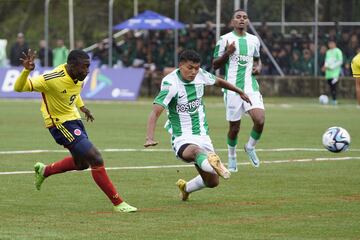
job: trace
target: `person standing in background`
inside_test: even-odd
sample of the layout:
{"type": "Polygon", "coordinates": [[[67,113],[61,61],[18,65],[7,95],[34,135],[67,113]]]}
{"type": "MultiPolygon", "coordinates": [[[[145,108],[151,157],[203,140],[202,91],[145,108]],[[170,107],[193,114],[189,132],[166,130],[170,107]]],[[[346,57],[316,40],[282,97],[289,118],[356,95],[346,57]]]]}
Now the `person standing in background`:
{"type": "Polygon", "coordinates": [[[62,64],[66,63],[69,52],[69,51],[65,45],[63,39],[58,39],[56,43],[57,47],[53,49],[53,66],[56,67],[62,64]]]}
{"type": "Polygon", "coordinates": [[[6,52],[7,40],[5,39],[0,39],[0,67],[3,67],[7,65],[7,59],[6,52]]]}
{"type": "Polygon", "coordinates": [[[341,66],[343,63],[343,55],[342,51],[338,48],[337,48],[335,40],[330,39],[328,43],[329,48],[326,53],[325,58],[325,62],[322,68],[322,71],[325,72],[325,77],[329,86],[330,92],[332,99],[332,103],[333,105],[337,105],[337,85],[341,71],[341,66]]]}
{"type": "Polygon", "coordinates": [[[29,48],[27,42],[25,42],[25,38],[23,32],[22,34],[21,32],[17,34],[17,38],[15,43],[12,45],[10,53],[10,65],[13,66],[21,66],[22,64],[21,60],[19,59],[23,56],[22,54],[23,52],[27,53],[29,48]]]}
{"type": "Polygon", "coordinates": [[[47,64],[45,63],[46,49],[46,41],[44,40],[40,40],[39,45],[40,48],[38,52],[38,58],[39,56],[40,63],[42,67],[46,66],[51,67],[53,66],[53,55],[52,51],[49,47],[47,48],[48,60],[47,64]]]}

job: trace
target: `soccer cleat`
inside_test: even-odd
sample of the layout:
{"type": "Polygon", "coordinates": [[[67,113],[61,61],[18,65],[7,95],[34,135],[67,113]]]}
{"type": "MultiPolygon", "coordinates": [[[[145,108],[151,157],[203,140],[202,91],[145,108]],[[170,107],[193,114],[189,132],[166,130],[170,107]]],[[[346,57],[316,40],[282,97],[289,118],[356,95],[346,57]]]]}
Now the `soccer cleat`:
{"type": "Polygon", "coordinates": [[[245,144],[244,149],[248,156],[250,161],[254,167],[258,168],[260,164],[260,161],[255,151],[255,148],[251,149],[248,149],[245,144]]]}
{"type": "Polygon", "coordinates": [[[218,155],[214,153],[209,153],[208,156],[208,161],[210,165],[211,165],[218,175],[224,178],[225,179],[229,179],[231,174],[229,170],[224,166],[220,159],[218,155]]]}
{"type": "Polygon", "coordinates": [[[35,175],[35,179],[34,183],[37,190],[40,190],[42,184],[45,179],[44,174],[44,172],[46,165],[40,162],[37,162],[34,166],[35,175]]]}
{"type": "Polygon", "coordinates": [[[234,157],[229,157],[228,162],[228,170],[231,172],[238,172],[237,163],[237,159],[234,157]]]}
{"type": "Polygon", "coordinates": [[[135,212],[137,211],[137,208],[130,205],[125,202],[122,202],[122,203],[118,205],[113,207],[113,211],[116,212],[122,212],[126,213],[135,212]]]}
{"type": "Polygon", "coordinates": [[[183,201],[187,201],[189,197],[190,193],[186,192],[186,183],[188,182],[184,181],[186,180],[180,179],[176,182],[176,184],[178,187],[180,191],[180,197],[182,200],[183,201]]]}

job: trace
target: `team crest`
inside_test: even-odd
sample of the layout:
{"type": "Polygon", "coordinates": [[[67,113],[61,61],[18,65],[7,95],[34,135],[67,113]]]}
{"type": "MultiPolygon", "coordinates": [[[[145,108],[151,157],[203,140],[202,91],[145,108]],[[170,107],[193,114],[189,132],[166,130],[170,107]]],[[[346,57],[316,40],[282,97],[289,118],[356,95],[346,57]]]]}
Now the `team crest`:
{"type": "Polygon", "coordinates": [[[75,128],[74,133],[76,136],[80,136],[81,134],[81,130],[77,129],[76,130],[75,128]]]}
{"type": "Polygon", "coordinates": [[[196,88],[197,96],[202,97],[204,93],[204,87],[201,85],[200,85],[196,86],[196,88]]]}

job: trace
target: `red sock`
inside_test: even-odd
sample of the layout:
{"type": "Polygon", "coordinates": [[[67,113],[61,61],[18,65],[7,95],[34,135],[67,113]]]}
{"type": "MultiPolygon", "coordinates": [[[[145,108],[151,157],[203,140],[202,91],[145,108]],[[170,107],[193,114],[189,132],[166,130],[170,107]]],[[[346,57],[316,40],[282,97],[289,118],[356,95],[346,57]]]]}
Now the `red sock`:
{"type": "Polygon", "coordinates": [[[107,174],[104,166],[96,166],[91,168],[91,172],[94,180],[96,183],[101,189],[108,197],[110,199],[114,206],[116,206],[123,202],[122,198],[119,195],[116,189],[109,178],[107,174]]]}
{"type": "Polygon", "coordinates": [[[66,157],[62,160],[58,161],[46,166],[45,168],[44,175],[46,177],[51,176],[51,175],[65,172],[73,170],[77,170],[74,160],[71,156],[67,156],[69,157],[66,157]]]}

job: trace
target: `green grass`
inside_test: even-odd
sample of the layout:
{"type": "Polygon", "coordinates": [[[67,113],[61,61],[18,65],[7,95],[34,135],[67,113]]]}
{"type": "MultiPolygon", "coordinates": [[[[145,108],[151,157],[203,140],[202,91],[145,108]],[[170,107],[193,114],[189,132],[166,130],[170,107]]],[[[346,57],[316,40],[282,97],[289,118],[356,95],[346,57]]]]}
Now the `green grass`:
{"type": "MultiPolygon", "coordinates": [[[[60,174],[46,179],[41,191],[36,191],[33,182],[33,166],[36,161],[49,163],[63,158],[68,153],[56,152],[17,154],[9,151],[24,150],[64,150],[57,145],[43,125],[38,102],[21,100],[0,100],[1,115],[0,119],[0,239],[204,239],[360,239],[360,110],[355,108],[355,101],[342,101],[338,107],[322,106],[317,103],[317,99],[265,98],[266,114],[265,130],[257,148],[259,157],[263,162],[259,169],[253,169],[242,150],[237,151],[241,164],[238,173],[232,175],[230,180],[224,181],[215,189],[207,189],[192,194],[189,202],[180,202],[175,184],[178,178],[190,179],[197,174],[193,167],[181,167],[149,169],[109,169],[108,173],[122,196],[127,202],[139,208],[139,212],[132,214],[112,213],[110,202],[94,183],[89,171],[60,174]],[[335,154],[322,149],[321,136],[328,127],[338,125],[348,130],[352,138],[351,148],[347,152],[335,154]],[[296,162],[300,159],[337,158],[350,157],[347,161],[318,161],[296,162]],[[284,148],[309,148],[313,151],[272,151],[284,148]],[[24,172],[20,174],[1,174],[4,172],[24,172]],[[279,160],[294,160],[289,162],[273,163],[279,160]]],[[[172,165],[187,165],[175,158],[170,149],[169,136],[162,127],[165,120],[165,114],[159,121],[155,138],[161,143],[155,149],[165,149],[170,151],[141,151],[145,138],[147,117],[152,105],[150,99],[141,99],[137,102],[106,103],[90,102],[86,105],[95,113],[95,123],[85,123],[90,139],[102,152],[107,167],[111,168],[172,165]],[[103,149],[136,149],[136,151],[108,152],[103,149]]],[[[205,98],[212,141],[226,163],[226,140],[227,124],[221,97],[205,98]]],[[[252,123],[249,117],[244,117],[239,140],[239,149],[244,144],[248,137],[252,123]]]]}

